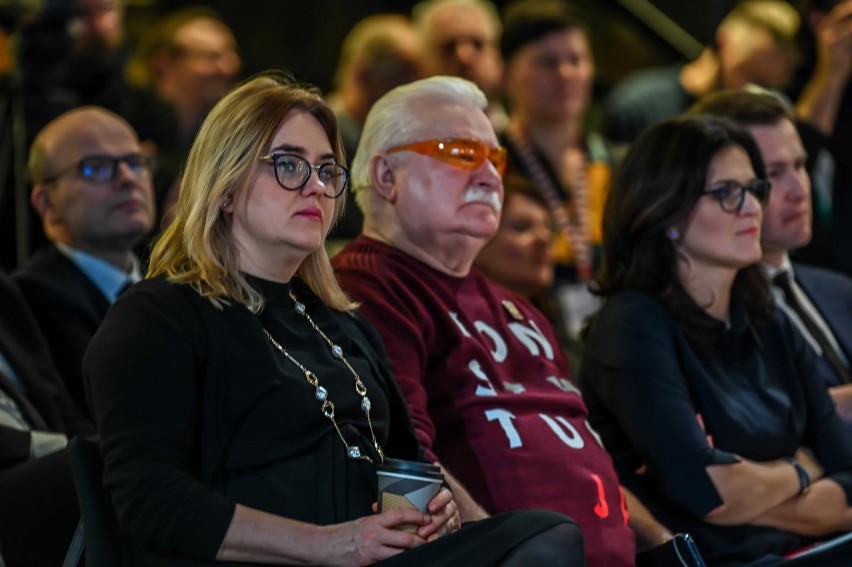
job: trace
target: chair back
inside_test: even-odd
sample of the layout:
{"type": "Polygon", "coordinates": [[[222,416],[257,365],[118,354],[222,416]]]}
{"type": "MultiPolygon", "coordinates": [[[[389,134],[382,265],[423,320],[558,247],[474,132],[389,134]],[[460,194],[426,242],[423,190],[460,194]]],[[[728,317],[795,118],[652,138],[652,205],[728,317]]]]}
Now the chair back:
{"type": "Polygon", "coordinates": [[[126,564],[124,550],[121,545],[122,535],[109,495],[102,483],[103,471],[103,463],[97,440],[93,438],[74,437],[69,444],[69,451],[72,471],[81,513],[81,520],[84,532],[86,567],[119,567],[126,564]]]}

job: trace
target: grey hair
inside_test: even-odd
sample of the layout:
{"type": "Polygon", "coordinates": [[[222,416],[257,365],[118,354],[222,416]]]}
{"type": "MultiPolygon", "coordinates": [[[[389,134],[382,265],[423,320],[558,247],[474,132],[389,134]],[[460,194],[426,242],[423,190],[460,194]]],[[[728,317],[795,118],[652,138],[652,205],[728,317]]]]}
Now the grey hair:
{"type": "Polygon", "coordinates": [[[351,169],[351,187],[358,205],[367,216],[371,209],[371,179],[370,164],[374,156],[393,146],[419,141],[426,135],[433,135],[436,124],[422,120],[416,109],[450,105],[470,105],[484,110],[487,106],[486,95],[472,82],[458,77],[434,76],[394,88],[379,99],[372,107],[365,122],[360,141],[351,169]]]}

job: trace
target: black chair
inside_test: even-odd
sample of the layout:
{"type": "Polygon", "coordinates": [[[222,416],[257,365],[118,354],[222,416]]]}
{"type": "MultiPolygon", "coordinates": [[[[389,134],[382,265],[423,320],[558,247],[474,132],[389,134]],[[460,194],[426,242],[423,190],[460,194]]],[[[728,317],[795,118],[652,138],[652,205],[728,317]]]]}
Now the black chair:
{"type": "MultiPolygon", "coordinates": [[[[100,453],[97,439],[76,437],[69,442],[69,452],[72,471],[81,513],[81,523],[85,552],[85,567],[118,567],[127,564],[125,552],[121,544],[122,536],[109,496],[102,483],[103,463],[100,453]]],[[[76,534],[65,563],[66,567],[74,554],[78,555],[79,539],[76,534]]]]}

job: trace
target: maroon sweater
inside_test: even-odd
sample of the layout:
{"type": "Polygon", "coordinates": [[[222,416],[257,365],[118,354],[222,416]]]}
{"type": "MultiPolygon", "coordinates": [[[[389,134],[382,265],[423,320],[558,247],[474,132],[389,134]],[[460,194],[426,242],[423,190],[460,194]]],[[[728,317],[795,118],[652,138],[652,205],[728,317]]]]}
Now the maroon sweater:
{"type": "Polygon", "coordinates": [[[475,269],[465,278],[450,277],[387,245],[361,235],[332,260],[344,290],[361,303],[361,311],[378,330],[384,341],[397,381],[408,403],[418,438],[430,458],[443,464],[465,485],[475,499],[491,513],[527,508],[546,508],[572,517],[583,530],[588,567],[620,567],[634,564],[635,543],[632,531],[627,527],[623,498],[612,462],[587,422],[587,409],[576,387],[571,383],[567,361],[546,318],[527,301],[492,282],[475,269]]]}

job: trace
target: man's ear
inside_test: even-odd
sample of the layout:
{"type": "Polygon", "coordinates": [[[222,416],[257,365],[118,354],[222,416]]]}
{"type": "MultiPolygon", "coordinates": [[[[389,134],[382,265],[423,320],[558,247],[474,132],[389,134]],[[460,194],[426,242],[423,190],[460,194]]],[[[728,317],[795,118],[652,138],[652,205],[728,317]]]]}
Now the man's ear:
{"type": "Polygon", "coordinates": [[[396,180],[396,175],[393,167],[387,156],[382,154],[378,154],[372,158],[370,165],[371,180],[374,191],[380,198],[392,204],[396,202],[397,197],[396,180]]]}
{"type": "Polygon", "coordinates": [[[34,186],[30,196],[30,200],[33,207],[42,219],[54,221],[57,214],[56,210],[51,200],[51,196],[46,186],[42,184],[38,184],[34,186]]]}

